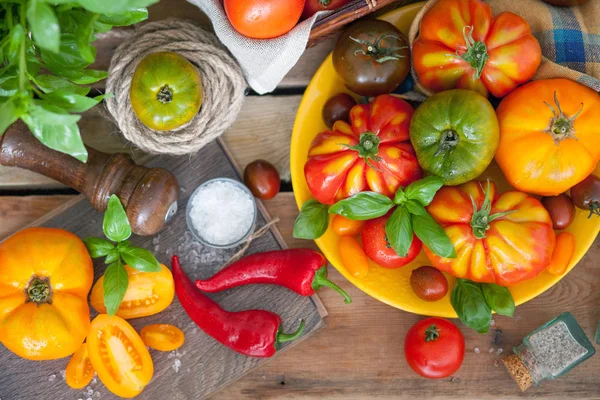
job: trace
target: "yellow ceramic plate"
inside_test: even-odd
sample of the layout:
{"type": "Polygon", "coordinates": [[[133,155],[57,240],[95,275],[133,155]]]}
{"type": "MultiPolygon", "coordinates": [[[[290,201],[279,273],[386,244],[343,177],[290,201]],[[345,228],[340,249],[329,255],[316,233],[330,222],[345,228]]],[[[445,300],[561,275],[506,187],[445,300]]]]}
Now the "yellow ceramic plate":
{"type": "MultiPolygon", "coordinates": [[[[315,242],[334,267],[348,280],[369,295],[389,305],[411,312],[419,314],[452,318],[457,317],[450,303],[449,295],[437,302],[425,302],[414,294],[408,282],[412,270],[420,266],[429,264],[427,257],[423,252],[411,263],[399,269],[386,269],[371,263],[369,274],[363,279],[358,279],[350,275],[343,266],[338,249],[338,238],[331,228],[315,242]]],[[[314,137],[320,132],[327,129],[321,118],[321,110],[327,99],[340,92],[352,93],[347,90],[334,71],[330,54],[314,76],[304,95],[296,117],[291,144],[291,173],[295,197],[299,208],[306,201],[312,198],[304,177],[303,168],[306,161],[309,147],[314,137]]],[[[576,235],[576,246],[575,253],[567,272],[572,269],[590,247],[600,230],[600,218],[587,219],[586,211],[577,209],[575,220],[567,230],[576,235]]],[[[556,276],[544,271],[538,277],[510,288],[517,305],[524,303],[544,292],[558,282],[563,276],[556,276]]],[[[396,9],[384,15],[382,19],[391,22],[407,35],[411,23],[423,3],[418,3],[396,9]]],[[[481,177],[488,177],[495,181],[502,192],[509,187],[497,165],[493,163],[481,177]]],[[[446,274],[451,289],[454,285],[455,278],[446,274]]],[[[600,173],[600,168],[596,168],[596,174],[600,173]]]]}

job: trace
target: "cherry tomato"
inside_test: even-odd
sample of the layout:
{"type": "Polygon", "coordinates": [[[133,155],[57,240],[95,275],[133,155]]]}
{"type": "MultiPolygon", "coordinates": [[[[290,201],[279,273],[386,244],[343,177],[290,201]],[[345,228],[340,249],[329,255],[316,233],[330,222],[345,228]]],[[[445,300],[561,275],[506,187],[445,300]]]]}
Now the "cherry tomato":
{"type": "Polygon", "coordinates": [[[416,323],[407,333],[404,345],[404,353],[409,366],[421,376],[434,379],[445,378],[455,373],[462,364],[465,352],[465,341],[462,333],[451,321],[441,318],[426,318],[416,323]]]}
{"type": "Polygon", "coordinates": [[[441,299],[448,293],[448,283],[446,278],[442,272],[431,266],[422,266],[412,271],[410,279],[410,283],[413,290],[418,297],[426,301],[433,302],[441,299]]]}
{"type": "Polygon", "coordinates": [[[95,371],[89,358],[87,343],[83,343],[77,351],[73,355],[66,366],[65,375],[66,384],[72,388],[77,389],[81,389],[88,385],[94,377],[95,371]]]}
{"type": "MultiPolygon", "coordinates": [[[[161,264],[161,271],[157,272],[143,272],[125,265],[125,267],[128,277],[128,285],[123,299],[117,311],[116,315],[126,319],[143,317],[156,314],[167,308],[171,303],[174,297],[174,283],[172,275],[169,269],[165,266],[161,264]]],[[[93,287],[90,298],[90,304],[98,313],[106,313],[106,308],[104,304],[104,276],[102,276],[93,287]]]]}
{"type": "Polygon", "coordinates": [[[339,236],[354,236],[358,234],[361,230],[364,225],[364,221],[359,221],[351,220],[340,215],[336,215],[333,219],[332,223],[332,227],[335,233],[339,236]]]}
{"type": "Polygon", "coordinates": [[[562,275],[568,267],[574,252],[575,246],[575,236],[569,232],[561,232],[556,237],[556,244],[552,256],[550,264],[546,268],[547,271],[555,275],[562,275]]]}
{"type": "Polygon", "coordinates": [[[574,204],[579,208],[590,211],[590,218],[593,214],[600,215],[600,180],[594,175],[590,175],[579,183],[572,187],[570,193],[574,204]]]}
{"type": "Polygon", "coordinates": [[[90,360],[99,378],[106,387],[115,395],[126,398],[137,396],[151,380],[154,372],[153,362],[147,348],[138,334],[128,322],[117,316],[110,316],[106,314],[100,314],[92,321],[87,339],[90,360]]]}
{"type": "Polygon", "coordinates": [[[333,53],[333,62],[335,70],[348,89],[362,96],[375,96],[381,94],[391,93],[407,76],[410,70],[410,52],[406,36],[390,23],[382,20],[367,19],[356,22],[343,31],[336,43],[333,53]]]}
{"type": "Polygon", "coordinates": [[[571,223],[575,216],[575,207],[570,197],[564,193],[556,196],[550,196],[542,198],[541,202],[548,212],[552,220],[553,226],[554,229],[558,230],[567,228],[571,223]]]}
{"type": "Polygon", "coordinates": [[[280,177],[276,168],[270,163],[264,160],[255,160],[246,166],[244,173],[244,182],[254,195],[256,197],[263,200],[267,200],[273,198],[279,193],[280,187],[280,177]]]}
{"type": "Polygon", "coordinates": [[[397,254],[391,247],[388,241],[385,231],[385,227],[386,223],[389,218],[389,214],[376,219],[368,220],[362,230],[362,242],[365,253],[370,259],[382,267],[392,269],[401,267],[411,262],[418,255],[421,250],[422,244],[420,240],[413,234],[413,240],[406,256],[402,257],[397,254]]]}
{"type": "Polygon", "coordinates": [[[224,0],[224,7],[229,20],[234,28],[243,35],[251,38],[262,39],[274,38],[282,35],[294,28],[301,16],[304,8],[305,0],[224,0]]]}
{"type": "Polygon", "coordinates": [[[142,328],[140,335],[144,343],[151,348],[161,351],[172,351],[177,349],[183,345],[184,341],[184,334],[182,330],[175,326],[167,324],[152,324],[142,328]]]}
{"type": "Polygon", "coordinates": [[[349,122],[350,111],[357,103],[352,96],[346,93],[340,93],[330,98],[325,104],[322,111],[322,116],[323,120],[328,127],[332,128],[334,123],[339,120],[349,122]]]}
{"type": "Polygon", "coordinates": [[[369,270],[368,259],[363,249],[357,240],[350,236],[344,236],[340,238],[339,245],[339,249],[343,264],[350,274],[358,278],[362,278],[366,276],[369,270]]]}
{"type": "Polygon", "coordinates": [[[350,0],[307,0],[304,9],[302,16],[303,19],[309,18],[317,12],[322,11],[334,10],[339,8],[349,3],[350,0]]]}

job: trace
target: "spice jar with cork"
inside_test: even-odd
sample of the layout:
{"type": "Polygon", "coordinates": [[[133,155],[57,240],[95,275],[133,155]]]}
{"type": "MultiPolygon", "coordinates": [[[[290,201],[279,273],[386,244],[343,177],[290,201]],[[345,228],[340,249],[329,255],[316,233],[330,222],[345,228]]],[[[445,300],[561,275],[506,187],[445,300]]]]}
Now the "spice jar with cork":
{"type": "Polygon", "coordinates": [[[556,379],[595,354],[595,349],[571,313],[565,312],[537,329],[525,337],[519,346],[513,347],[514,354],[506,357],[502,361],[522,392],[526,390],[533,384],[539,386],[542,381],[556,379]]]}

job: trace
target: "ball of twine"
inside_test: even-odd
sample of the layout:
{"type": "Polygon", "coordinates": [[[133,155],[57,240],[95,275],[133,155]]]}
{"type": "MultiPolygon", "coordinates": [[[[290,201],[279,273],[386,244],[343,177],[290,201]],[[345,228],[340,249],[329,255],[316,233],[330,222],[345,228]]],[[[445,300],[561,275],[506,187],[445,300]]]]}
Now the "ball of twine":
{"type": "Polygon", "coordinates": [[[139,28],[117,48],[111,60],[106,88],[114,96],[106,100],[107,108],[117,123],[125,138],[148,153],[180,155],[195,152],[222,134],[235,120],[242,106],[246,84],[240,67],[215,36],[191,22],[174,19],[145,24],[139,28]],[[129,94],[133,74],[139,62],[147,55],[155,52],[174,52],[183,56],[195,66],[200,74],[203,85],[203,101],[199,113],[187,124],[175,130],[167,131],[156,131],[147,127],[137,118],[130,103],[129,94]]]}

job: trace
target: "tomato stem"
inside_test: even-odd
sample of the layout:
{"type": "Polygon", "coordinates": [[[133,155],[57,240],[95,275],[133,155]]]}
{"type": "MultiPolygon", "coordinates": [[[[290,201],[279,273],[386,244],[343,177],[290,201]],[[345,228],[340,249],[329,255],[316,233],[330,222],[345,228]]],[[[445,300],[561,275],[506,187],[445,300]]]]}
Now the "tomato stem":
{"type": "Polygon", "coordinates": [[[173,99],[173,93],[170,87],[166,84],[159,89],[159,90],[157,94],[157,100],[164,104],[170,103],[173,99]]]}
{"type": "Polygon", "coordinates": [[[474,26],[465,26],[463,29],[463,36],[466,44],[467,50],[461,57],[464,60],[470,64],[476,70],[476,78],[480,78],[485,64],[489,57],[485,43],[481,42],[476,42],[473,37],[474,26]]]}
{"type": "Polygon", "coordinates": [[[558,100],[556,91],[554,91],[554,102],[556,106],[556,109],[548,103],[544,101],[544,103],[551,111],[553,116],[550,120],[548,127],[543,131],[550,135],[553,139],[556,146],[563,140],[570,138],[577,140],[579,139],[575,135],[574,122],[583,110],[584,105],[582,102],[580,108],[576,114],[571,117],[565,115],[561,108],[558,100]]]}
{"type": "Polygon", "coordinates": [[[590,203],[589,208],[590,214],[588,215],[588,219],[589,219],[594,215],[600,216],[600,203],[594,201],[590,203]]]}
{"type": "Polygon", "coordinates": [[[399,41],[402,40],[397,36],[390,34],[386,35],[382,35],[374,42],[370,42],[366,40],[358,39],[351,36],[349,38],[355,42],[360,44],[366,46],[366,49],[359,49],[354,52],[355,57],[360,54],[371,57],[376,62],[381,64],[391,60],[399,60],[405,57],[405,56],[395,53],[399,50],[408,48],[408,46],[392,47],[382,47],[382,41],[387,38],[392,38],[399,41]]]}
{"type": "Polygon", "coordinates": [[[377,169],[372,165],[371,160],[378,162],[381,161],[381,157],[378,156],[379,145],[381,140],[378,136],[371,132],[363,132],[360,136],[358,145],[352,146],[345,144],[342,145],[352,150],[357,151],[360,157],[363,158],[368,165],[373,168],[377,169]]]}
{"type": "Polygon", "coordinates": [[[484,190],[485,197],[481,209],[478,210],[474,198],[470,196],[472,204],[474,210],[470,225],[471,225],[473,234],[477,239],[482,239],[486,237],[486,231],[490,229],[490,223],[495,220],[515,212],[517,210],[511,210],[490,215],[491,209],[491,197],[490,199],[491,187],[489,179],[487,182],[487,190],[484,190]]]}
{"type": "Polygon", "coordinates": [[[439,331],[435,324],[431,324],[426,330],[425,333],[425,341],[428,342],[433,341],[439,338],[439,331]]]}
{"type": "Polygon", "coordinates": [[[34,302],[38,304],[43,303],[50,302],[51,296],[51,289],[49,281],[49,278],[40,278],[34,275],[30,280],[26,290],[26,293],[28,297],[28,301],[34,302]]]}
{"type": "Polygon", "coordinates": [[[443,153],[452,152],[454,148],[458,145],[459,141],[459,136],[454,129],[445,129],[441,134],[440,139],[440,143],[439,147],[434,156],[438,156],[443,153]]]}
{"type": "Polygon", "coordinates": [[[329,6],[331,4],[332,0],[319,0],[319,2],[320,6],[325,7],[329,6]]]}

